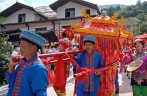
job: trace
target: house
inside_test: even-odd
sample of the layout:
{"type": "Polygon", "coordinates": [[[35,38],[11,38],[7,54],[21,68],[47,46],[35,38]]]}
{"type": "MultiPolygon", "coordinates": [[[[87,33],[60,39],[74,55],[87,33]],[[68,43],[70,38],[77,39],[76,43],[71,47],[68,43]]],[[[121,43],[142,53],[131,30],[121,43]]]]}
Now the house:
{"type": "Polygon", "coordinates": [[[78,17],[82,16],[81,12],[84,10],[86,10],[86,12],[90,15],[95,15],[100,14],[98,7],[96,4],[92,4],[92,3],[81,0],[57,0],[57,1],[50,5],[49,5],[52,10],[56,12],[57,12],[57,18],[69,18],[78,17]]]}
{"type": "Polygon", "coordinates": [[[100,12],[97,5],[81,0],[59,0],[53,3],[48,6],[42,6],[35,8],[31,7],[27,5],[22,4],[18,2],[17,2],[8,8],[1,12],[0,16],[4,16],[5,18],[4,24],[0,25],[2,30],[4,30],[7,35],[8,33],[10,38],[9,41],[13,42],[12,44],[18,43],[19,39],[18,37],[21,31],[24,30],[29,30],[37,33],[41,35],[46,38],[49,42],[53,42],[57,41],[57,37],[54,32],[58,32],[62,30],[62,28],[66,28],[70,26],[68,25],[71,23],[81,23],[81,21],[83,17],[81,13],[83,10],[87,10],[85,11],[92,16],[97,16],[95,15],[100,14],[100,12]]]}

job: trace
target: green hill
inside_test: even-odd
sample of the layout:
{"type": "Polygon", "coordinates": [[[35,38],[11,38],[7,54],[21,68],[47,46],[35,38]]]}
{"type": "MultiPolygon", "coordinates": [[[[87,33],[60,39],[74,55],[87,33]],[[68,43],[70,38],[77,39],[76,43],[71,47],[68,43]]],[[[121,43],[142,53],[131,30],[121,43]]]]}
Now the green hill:
{"type": "Polygon", "coordinates": [[[125,6],[127,7],[125,8],[120,8],[119,6],[115,7],[111,6],[112,7],[107,8],[107,15],[111,17],[111,15],[112,17],[114,13],[118,13],[119,17],[118,18],[122,17],[126,18],[126,22],[125,23],[127,27],[128,32],[129,31],[132,31],[134,35],[137,35],[142,34],[147,32],[147,1],[145,1],[141,3],[140,0],[136,3],[136,5],[125,6]]]}

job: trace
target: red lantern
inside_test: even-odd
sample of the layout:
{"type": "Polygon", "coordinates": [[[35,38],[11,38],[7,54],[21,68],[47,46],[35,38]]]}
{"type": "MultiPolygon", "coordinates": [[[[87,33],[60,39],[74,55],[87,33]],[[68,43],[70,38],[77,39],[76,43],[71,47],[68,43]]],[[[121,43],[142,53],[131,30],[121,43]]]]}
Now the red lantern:
{"type": "Polygon", "coordinates": [[[114,21],[114,26],[117,27],[118,27],[118,22],[116,21],[114,21]]]}
{"type": "Polygon", "coordinates": [[[125,30],[126,28],[126,26],[124,25],[122,25],[122,29],[125,30]]]}
{"type": "Polygon", "coordinates": [[[70,40],[72,40],[74,37],[74,35],[71,28],[68,28],[64,30],[64,32],[67,36],[69,39],[70,40]]]}
{"type": "Polygon", "coordinates": [[[86,22],[86,19],[84,18],[82,18],[82,24],[83,26],[86,22]]]}

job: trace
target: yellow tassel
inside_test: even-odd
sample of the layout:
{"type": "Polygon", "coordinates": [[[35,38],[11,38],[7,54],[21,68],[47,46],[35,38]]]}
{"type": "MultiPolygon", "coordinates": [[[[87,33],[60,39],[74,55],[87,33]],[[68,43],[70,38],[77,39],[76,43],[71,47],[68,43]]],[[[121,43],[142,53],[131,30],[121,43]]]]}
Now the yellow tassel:
{"type": "Polygon", "coordinates": [[[66,93],[60,93],[60,96],[66,96],[66,93]]]}
{"type": "Polygon", "coordinates": [[[74,96],[76,96],[75,92],[73,95],[74,96]]]}
{"type": "Polygon", "coordinates": [[[60,94],[60,90],[57,90],[55,91],[57,95],[60,94]]]}
{"type": "Polygon", "coordinates": [[[112,93],[111,96],[114,96],[114,93],[112,93]]]}

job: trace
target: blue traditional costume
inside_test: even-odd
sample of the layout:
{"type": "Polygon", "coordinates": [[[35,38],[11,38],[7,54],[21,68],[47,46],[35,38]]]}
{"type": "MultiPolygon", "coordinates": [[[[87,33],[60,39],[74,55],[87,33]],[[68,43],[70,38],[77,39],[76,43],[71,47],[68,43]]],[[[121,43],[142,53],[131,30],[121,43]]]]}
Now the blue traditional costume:
{"type": "Polygon", "coordinates": [[[116,72],[116,73],[115,86],[115,93],[119,93],[119,79],[118,72],[118,68],[116,72]]]}
{"type": "MultiPolygon", "coordinates": [[[[9,84],[9,88],[8,95],[6,96],[47,96],[47,94],[46,90],[49,83],[48,78],[48,73],[45,66],[44,65],[40,60],[38,56],[36,56],[31,59],[26,61],[27,60],[22,60],[20,64],[18,66],[14,72],[10,73],[7,71],[5,74],[6,79],[8,84],[9,84]]],[[[25,40],[38,46],[41,48],[43,47],[45,43],[45,39],[38,35],[32,32],[27,31],[23,31],[19,37],[21,40],[25,40]]]]}
{"type": "MultiPolygon", "coordinates": [[[[96,74],[91,74],[93,75],[89,75],[84,82],[80,83],[82,82],[78,82],[77,85],[77,96],[86,96],[84,95],[91,96],[98,96],[98,91],[100,87],[100,76],[96,74]]],[[[104,66],[102,55],[100,53],[93,50],[90,54],[87,52],[82,53],[78,54],[77,59],[76,57],[76,62],[78,63],[80,67],[85,68],[92,69],[96,69],[100,68],[104,66]]],[[[91,42],[95,44],[96,44],[96,38],[92,36],[85,36],[83,41],[84,43],[87,42],[91,42]]]]}

